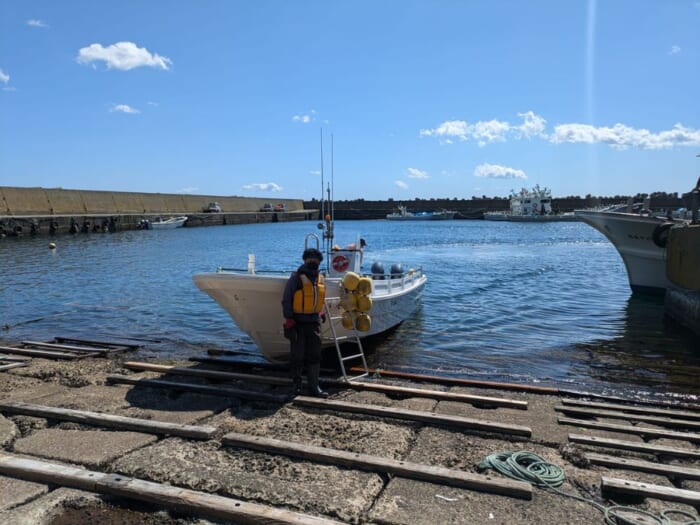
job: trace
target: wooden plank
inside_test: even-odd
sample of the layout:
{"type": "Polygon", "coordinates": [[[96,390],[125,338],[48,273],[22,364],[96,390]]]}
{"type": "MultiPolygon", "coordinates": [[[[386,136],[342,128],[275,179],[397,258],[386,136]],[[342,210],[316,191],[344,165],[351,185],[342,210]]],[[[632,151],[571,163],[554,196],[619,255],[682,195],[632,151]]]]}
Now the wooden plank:
{"type": "Polygon", "coordinates": [[[445,485],[449,485],[484,492],[504,495],[528,500],[532,499],[532,488],[530,484],[518,481],[474,474],[462,471],[363,454],[355,453],[334,449],[308,445],[274,439],[231,432],[223,437],[222,443],[235,446],[315,461],[375,472],[387,473],[410,479],[416,479],[445,485]]]}
{"type": "Polygon", "coordinates": [[[578,407],[556,406],[554,410],[565,413],[577,415],[592,416],[598,418],[607,418],[646,422],[673,428],[684,428],[696,430],[700,430],[700,421],[693,421],[674,419],[663,417],[653,416],[638,414],[630,414],[623,412],[608,410],[601,410],[583,407],[578,407]]]}
{"type": "Polygon", "coordinates": [[[166,374],[210,378],[208,379],[231,380],[236,380],[278,385],[292,385],[291,378],[284,377],[264,376],[256,374],[249,374],[230,372],[226,372],[215,370],[205,370],[193,368],[161,365],[139,362],[128,361],[123,364],[124,367],[132,370],[149,371],[157,372],[166,374]]]}
{"type": "Polygon", "coordinates": [[[527,437],[531,437],[531,431],[529,427],[494,422],[449,415],[443,415],[427,412],[388,407],[329,400],[303,396],[296,396],[293,400],[294,405],[311,407],[326,410],[334,410],[345,412],[358,413],[386,418],[416,421],[436,425],[467,429],[509,434],[527,437]]]}
{"type": "Polygon", "coordinates": [[[15,362],[17,363],[13,363],[2,365],[0,365],[0,372],[8,370],[15,368],[23,367],[27,367],[28,365],[27,363],[23,362],[15,362]]]}
{"type": "Polygon", "coordinates": [[[669,465],[653,462],[634,459],[624,458],[592,453],[586,453],[585,456],[592,464],[615,468],[619,468],[657,474],[678,478],[694,480],[700,480],[700,469],[680,466],[676,465],[669,465]]]}
{"type": "Polygon", "coordinates": [[[696,491],[675,488],[623,479],[617,478],[601,477],[601,489],[604,494],[609,492],[629,494],[639,496],[670,501],[674,501],[696,506],[700,505],[700,492],[696,491]]]}
{"type": "MultiPolygon", "coordinates": [[[[425,397],[481,405],[505,407],[526,410],[528,405],[526,401],[444,392],[432,390],[409,388],[390,385],[377,384],[362,382],[347,382],[338,380],[320,379],[323,384],[341,388],[352,388],[358,390],[369,390],[391,394],[409,395],[416,397],[425,397]]],[[[279,385],[291,385],[291,379],[271,376],[263,376],[255,374],[247,374],[162,365],[139,362],[127,361],[122,366],[134,370],[151,371],[169,374],[203,377],[214,379],[231,380],[238,380],[279,385]]]]}
{"type": "Polygon", "coordinates": [[[288,396],[255,392],[227,387],[214,386],[191,384],[152,379],[137,379],[125,376],[113,375],[107,377],[107,381],[111,383],[122,384],[127,384],[137,386],[159,388],[180,390],[227,397],[237,397],[243,399],[280,403],[284,403],[289,400],[288,396]]]}
{"type": "Polygon", "coordinates": [[[78,355],[73,353],[61,352],[54,352],[46,350],[35,350],[23,348],[0,346],[0,350],[6,353],[51,359],[64,359],[69,360],[76,359],[80,359],[87,356],[87,354],[83,355],[78,355]]]}
{"type": "Polygon", "coordinates": [[[195,426],[114,415],[94,412],[39,405],[22,402],[0,402],[0,412],[19,414],[50,419],[75,422],[87,425],[113,428],[162,435],[170,435],[198,439],[209,439],[216,431],[216,427],[204,426],[195,426]]]}
{"type": "MultiPolygon", "coordinates": [[[[489,388],[549,394],[558,394],[559,390],[556,388],[510,383],[506,383],[490,381],[472,380],[457,378],[450,378],[438,376],[408,373],[376,369],[369,369],[369,373],[379,375],[385,377],[391,377],[442,384],[457,386],[468,386],[482,388],[489,388]]],[[[350,371],[358,373],[364,373],[365,369],[358,367],[352,367],[350,371]]]]}
{"type": "Polygon", "coordinates": [[[644,414],[695,420],[700,420],[700,412],[695,412],[687,410],[679,410],[656,408],[635,406],[631,405],[606,403],[568,399],[561,399],[562,404],[567,405],[624,411],[630,413],[644,414]]]}
{"type": "Polygon", "coordinates": [[[100,354],[108,352],[103,348],[92,348],[69,345],[65,345],[53,343],[38,342],[32,341],[21,341],[22,344],[28,346],[42,348],[46,348],[52,350],[63,350],[73,352],[81,352],[95,354],[100,354]]]}
{"type": "Polygon", "coordinates": [[[31,361],[31,357],[11,356],[0,355],[0,362],[27,362],[27,363],[31,361]]]}
{"type": "MultiPolygon", "coordinates": [[[[289,364],[285,364],[264,362],[255,362],[222,358],[210,357],[190,357],[188,361],[228,366],[243,369],[259,369],[275,371],[279,371],[287,373],[289,372],[289,364]]],[[[326,368],[321,368],[320,372],[326,374],[337,374],[337,370],[326,368]]]]}
{"type": "Polygon", "coordinates": [[[98,472],[31,459],[22,458],[0,452],[0,474],[7,475],[28,481],[63,486],[142,501],[196,515],[226,520],[241,524],[286,525],[341,525],[341,523],[327,518],[309,515],[249,502],[152,482],[115,474],[98,472]]]}
{"type": "Polygon", "coordinates": [[[561,424],[566,424],[579,427],[588,428],[618,432],[658,438],[664,438],[681,440],[693,442],[700,442],[700,434],[647,428],[629,425],[620,425],[596,422],[561,417],[557,420],[561,424]]]}
{"type": "Polygon", "coordinates": [[[700,459],[700,450],[685,449],[673,447],[655,445],[651,444],[592,436],[587,436],[574,434],[570,434],[568,438],[570,442],[593,446],[603,447],[655,454],[692,459],[700,459]]]}
{"type": "Polygon", "coordinates": [[[103,346],[108,348],[123,347],[127,347],[131,349],[139,349],[142,345],[132,343],[114,342],[101,341],[97,340],[84,339],[61,337],[54,337],[54,341],[61,343],[65,342],[72,343],[86,343],[91,344],[97,346],[103,346]]]}

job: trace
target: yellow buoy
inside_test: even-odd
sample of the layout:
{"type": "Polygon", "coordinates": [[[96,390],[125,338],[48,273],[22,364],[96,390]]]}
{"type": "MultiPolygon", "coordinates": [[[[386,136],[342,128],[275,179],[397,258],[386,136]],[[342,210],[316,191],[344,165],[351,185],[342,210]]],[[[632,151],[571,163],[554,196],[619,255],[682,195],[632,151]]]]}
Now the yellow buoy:
{"type": "Polygon", "coordinates": [[[369,312],[372,306],[372,300],[370,296],[365,295],[361,295],[357,297],[356,303],[357,303],[356,309],[361,312],[369,312]]]}
{"type": "Polygon", "coordinates": [[[371,326],[371,320],[370,316],[366,313],[360,313],[356,316],[355,321],[356,327],[358,331],[366,332],[370,330],[371,326]]]}
{"type": "Polygon", "coordinates": [[[357,287],[360,280],[360,276],[353,272],[347,272],[342,279],[341,284],[346,290],[354,291],[357,287]]]}
{"type": "Polygon", "coordinates": [[[343,327],[348,330],[352,330],[353,329],[353,325],[352,314],[348,311],[347,311],[343,313],[341,322],[343,327]]]}
{"type": "Polygon", "coordinates": [[[53,249],[52,250],[56,248],[56,244],[54,242],[50,242],[48,245],[49,249],[53,249]]]}
{"type": "Polygon", "coordinates": [[[370,295],[372,291],[372,280],[368,277],[362,277],[359,281],[357,287],[357,292],[362,295],[370,295]]]}
{"type": "Polygon", "coordinates": [[[340,299],[340,305],[343,309],[347,311],[351,311],[357,309],[357,296],[353,293],[348,293],[340,299]]]}

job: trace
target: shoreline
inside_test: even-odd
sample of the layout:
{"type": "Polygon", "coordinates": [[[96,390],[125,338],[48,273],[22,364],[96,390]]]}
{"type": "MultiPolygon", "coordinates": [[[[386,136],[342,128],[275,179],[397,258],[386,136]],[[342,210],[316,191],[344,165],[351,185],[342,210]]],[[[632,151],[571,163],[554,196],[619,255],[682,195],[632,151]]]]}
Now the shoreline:
{"type": "MultiPolygon", "coordinates": [[[[684,439],[672,438],[663,424],[646,421],[636,426],[664,432],[650,441],[632,433],[636,420],[616,414],[588,421],[608,424],[608,429],[580,428],[560,423],[561,416],[578,417],[561,411],[562,396],[500,389],[449,386],[392,379],[372,379],[372,383],[428,390],[427,396],[400,395],[357,389],[330,388],[332,401],[443,417],[492,422],[504,428],[497,431],[450,427],[440,424],[316,408],[288,400],[281,402],[248,400],[230,395],[212,395],[172,389],[115,384],[107,378],[117,375],[135,379],[159,378],[160,373],[135,371],[124,363],[134,356],[129,353],[67,361],[33,358],[26,366],[0,372],[0,403],[22,402],[43,406],[216,429],[208,439],[175,437],[9,413],[6,407],[0,410],[0,454],[125,476],[211,494],[290,513],[341,523],[429,524],[440,523],[541,523],[541,511],[546,508],[554,523],[602,523],[602,514],[590,505],[556,495],[550,491],[534,488],[531,500],[375,472],[228,445],[225,437],[233,432],[400,461],[439,467],[481,479],[506,480],[498,473],[479,474],[476,467],[487,455],[507,450],[528,450],[563,468],[568,479],[560,489],[602,501],[601,479],[610,476],[678,489],[700,490],[700,481],[675,481],[662,475],[585,464],[585,456],[600,451],[617,458],[651,459],[650,454],[573,444],[569,437],[576,434],[696,451],[696,447],[684,439]],[[440,392],[475,397],[490,397],[528,403],[526,409],[433,398],[440,392]],[[508,434],[510,428],[530,428],[531,436],[508,434]]],[[[5,523],[60,524],[94,523],[96,514],[105,517],[103,523],[120,516],[138,523],[233,523],[204,513],[190,519],[162,504],[143,504],[127,498],[26,481],[0,474],[0,517],[5,523]]],[[[213,383],[201,378],[177,375],[160,378],[172,382],[200,385],[222,390],[238,388],[253,394],[287,396],[286,374],[265,371],[259,375],[277,375],[279,384],[221,379],[213,383]]],[[[236,368],[179,360],[148,360],[152,363],[237,373],[236,368]]],[[[658,513],[661,508],[672,507],[692,512],[692,506],[649,498],[633,506],[658,513]]],[[[670,462],[660,455],[657,463],[698,468],[699,459],[678,459],[670,462]]],[[[684,409],[700,415],[700,404],[684,409]]]]}

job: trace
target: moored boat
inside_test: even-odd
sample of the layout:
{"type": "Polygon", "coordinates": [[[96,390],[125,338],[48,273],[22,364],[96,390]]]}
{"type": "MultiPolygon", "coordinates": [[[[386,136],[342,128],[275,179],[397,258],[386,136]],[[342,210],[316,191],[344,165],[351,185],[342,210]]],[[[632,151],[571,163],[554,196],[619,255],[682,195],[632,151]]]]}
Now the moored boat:
{"type": "Polygon", "coordinates": [[[399,206],[396,211],[386,216],[387,220],[409,220],[413,221],[418,220],[448,220],[453,219],[457,212],[444,209],[430,212],[423,211],[419,212],[411,212],[404,206],[399,206]]]}
{"type": "Polygon", "coordinates": [[[508,211],[498,211],[488,212],[483,215],[485,220],[499,221],[532,222],[574,221],[577,217],[572,213],[555,213],[552,207],[552,201],[551,190],[547,188],[541,188],[537,184],[532,190],[522,189],[518,192],[512,192],[510,198],[508,211]]]}
{"type": "Polygon", "coordinates": [[[165,219],[159,217],[153,220],[145,220],[141,221],[140,225],[140,229],[152,229],[156,230],[165,229],[172,229],[182,227],[189,218],[186,216],[181,216],[177,217],[172,217],[165,219]]]}

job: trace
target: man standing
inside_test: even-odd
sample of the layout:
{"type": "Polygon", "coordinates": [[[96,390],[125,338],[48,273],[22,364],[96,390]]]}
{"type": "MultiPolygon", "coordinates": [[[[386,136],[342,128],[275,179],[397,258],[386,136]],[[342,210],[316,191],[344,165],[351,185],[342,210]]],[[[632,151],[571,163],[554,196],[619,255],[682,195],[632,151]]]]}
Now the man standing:
{"type": "Polygon", "coordinates": [[[295,394],[302,394],[302,382],[301,377],[303,365],[307,366],[308,395],[325,398],[329,395],[319,387],[319,378],[321,355],[321,322],[325,322],[325,281],[319,270],[319,266],[324,257],[318,249],[309,248],[305,250],[302,256],[304,263],[290,277],[286,285],[282,301],[285,335],[290,341],[290,369],[295,394]]]}

